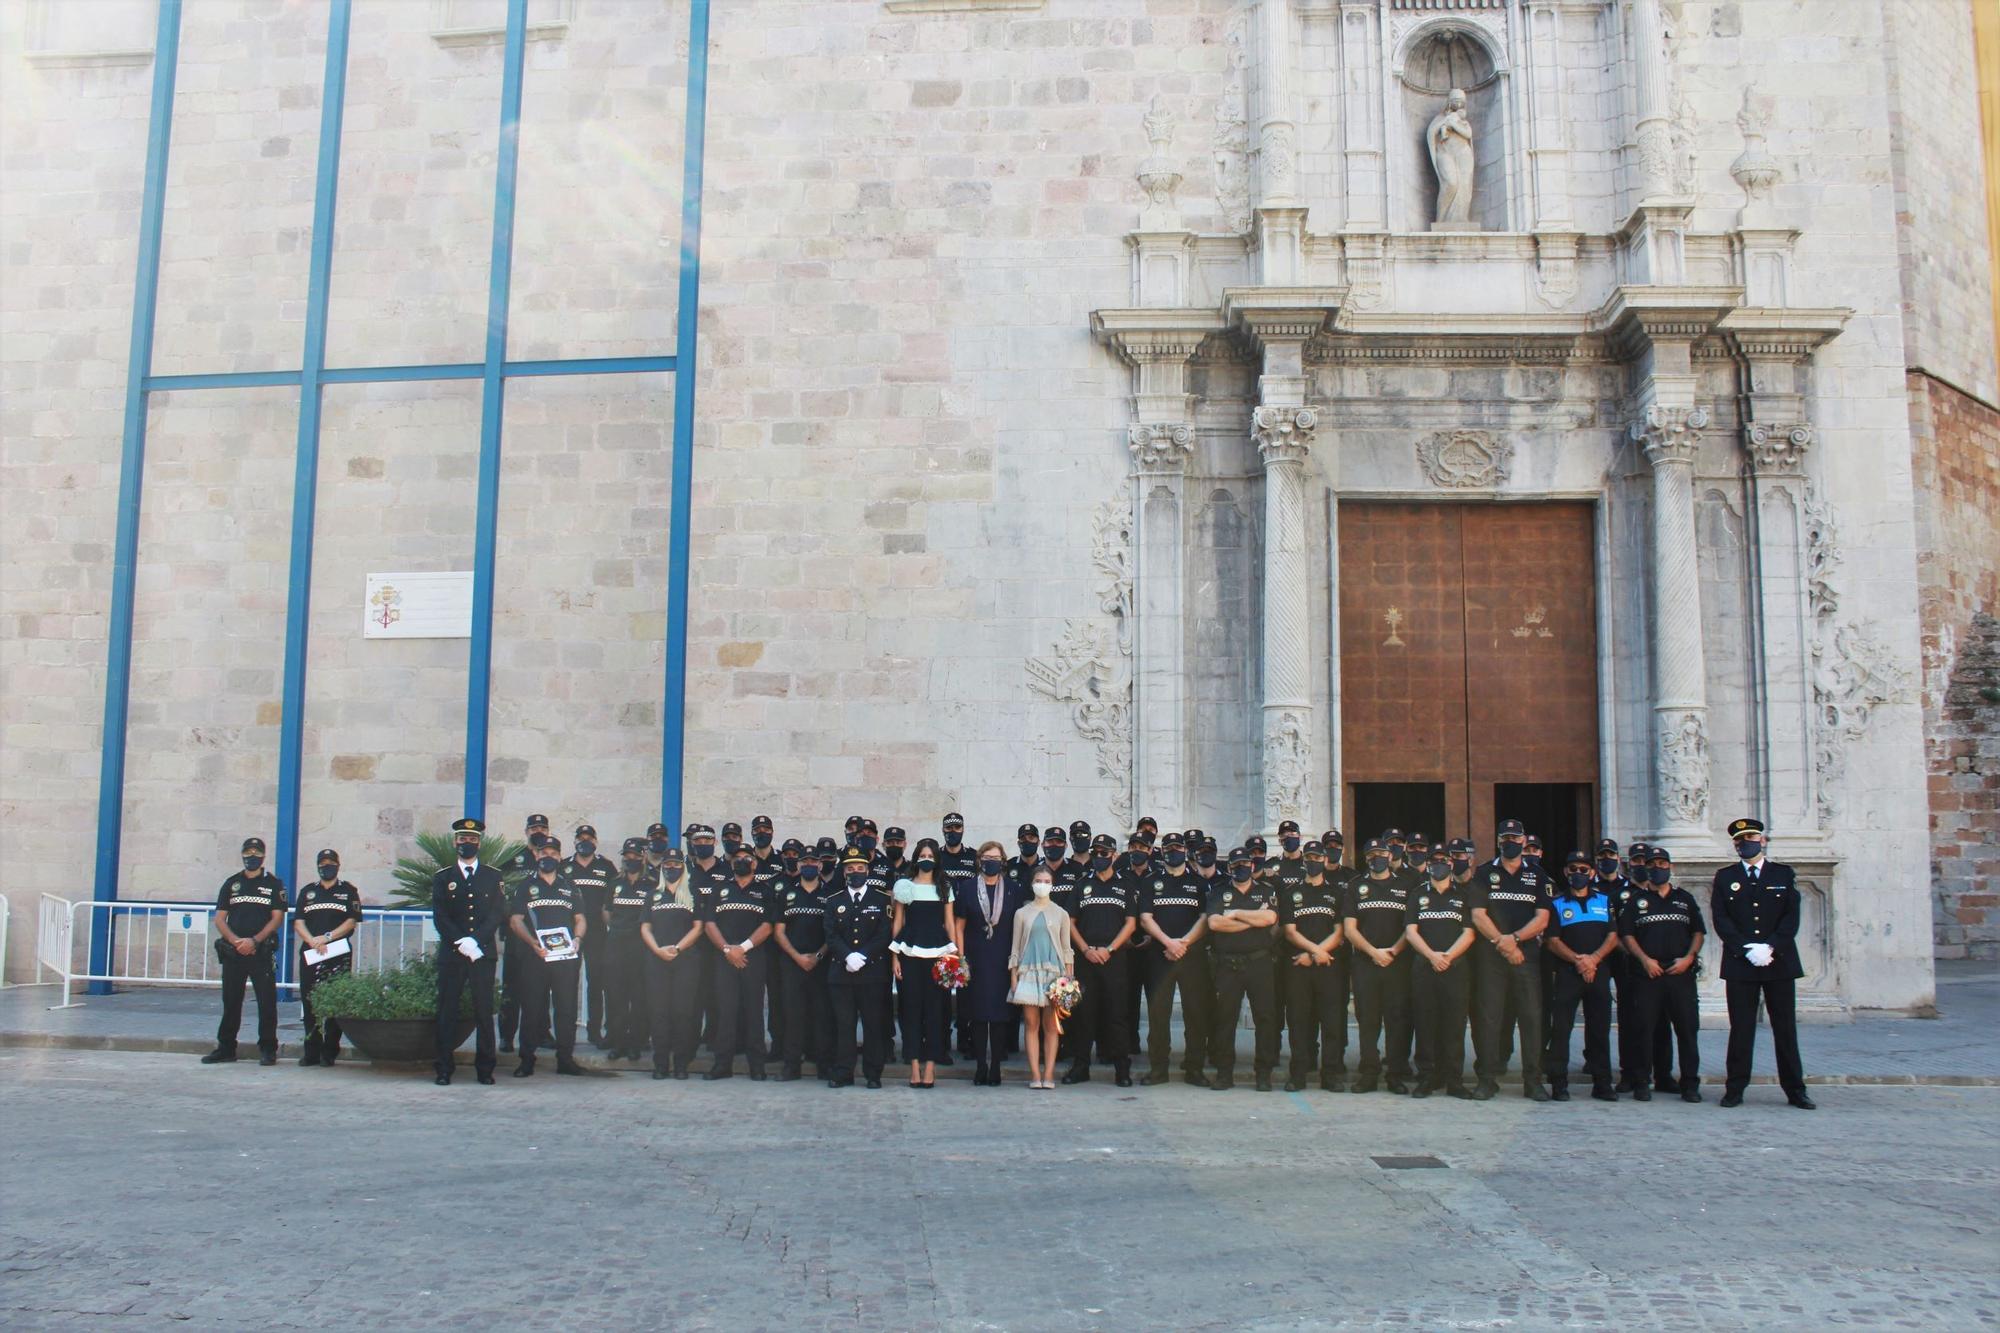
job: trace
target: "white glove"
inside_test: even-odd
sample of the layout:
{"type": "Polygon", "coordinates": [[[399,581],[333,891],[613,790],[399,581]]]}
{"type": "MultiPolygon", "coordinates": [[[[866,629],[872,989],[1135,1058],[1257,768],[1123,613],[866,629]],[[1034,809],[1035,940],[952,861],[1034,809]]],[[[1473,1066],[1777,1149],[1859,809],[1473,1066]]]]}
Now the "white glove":
{"type": "Polygon", "coordinates": [[[1753,965],[1760,968],[1768,966],[1772,963],[1774,956],[1773,947],[1764,943],[1752,943],[1745,946],[1746,956],[1753,965]]]}
{"type": "Polygon", "coordinates": [[[469,961],[477,961],[484,955],[475,938],[466,935],[455,942],[455,946],[458,952],[469,961]]]}
{"type": "Polygon", "coordinates": [[[845,960],[846,967],[849,972],[858,972],[866,965],[867,961],[866,955],[858,951],[847,953],[845,960]]]}

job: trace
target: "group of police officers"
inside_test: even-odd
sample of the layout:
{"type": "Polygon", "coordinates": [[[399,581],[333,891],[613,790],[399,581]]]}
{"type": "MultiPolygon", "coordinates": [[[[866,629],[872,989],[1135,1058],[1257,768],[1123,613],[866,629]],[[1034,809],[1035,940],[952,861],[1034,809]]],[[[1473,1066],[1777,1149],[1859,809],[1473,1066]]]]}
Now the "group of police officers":
{"type": "MultiPolygon", "coordinates": [[[[533,1076],[538,1050],[554,1050],[557,1074],[578,1074],[576,1027],[611,1058],[651,1059],[654,1079],[685,1078],[699,1045],[714,1055],[704,1079],[730,1078],[739,1054],[756,1080],[775,1058],[781,1080],[799,1079],[808,1060],[831,1086],[880,1085],[890,1011],[892,887],[922,866],[950,897],[979,882],[1005,884],[987,901],[1019,908],[1042,867],[1069,922],[1082,998],[1063,1036],[1067,1084],[1089,1080],[1093,1054],[1130,1087],[1134,1053],[1147,1055],[1146,1086],[1170,1080],[1173,1000],[1181,1001],[1183,1082],[1222,1089],[1233,1086],[1237,1022],[1246,999],[1253,1019],[1255,1087],[1275,1086],[1283,1025],[1290,1045],[1284,1088],[1491,1099],[1519,1041],[1523,1094],[1534,1101],[1569,1100],[1571,1038],[1581,1009],[1584,1071],[1597,1100],[1650,1099],[1655,1089],[1700,1102],[1696,981],[1708,924],[1720,939],[1730,1030],[1723,1106],[1742,1102],[1760,1006],[1772,1028],[1781,1086],[1790,1105],[1812,1110],[1798,1053],[1793,1003],[1799,900],[1790,867],[1766,859],[1764,825],[1742,818],[1728,826],[1737,859],[1713,875],[1707,920],[1665,848],[1606,839],[1551,869],[1519,820],[1502,821],[1495,856],[1480,860],[1472,843],[1389,829],[1367,842],[1350,870],[1339,830],[1308,841],[1293,820],[1279,825],[1277,855],[1256,835],[1224,854],[1200,828],[1164,834],[1149,817],[1120,845],[1084,823],[1019,826],[1015,857],[994,843],[974,852],[954,811],[911,860],[905,830],[850,816],[843,838],[776,842],[772,820],[686,827],[680,848],[661,823],[605,858],[592,825],[577,825],[568,851],[539,813],[527,820],[527,848],[504,868],[481,864],[482,821],[454,823],[455,860],[433,879],[433,916],[440,939],[437,1083],[451,1082],[462,992],[472,993],[478,1081],[494,1083],[498,1050],[519,1050],[516,1077],[533,1076]],[[1350,998],[1360,1044],[1351,1083],[1346,1064],[1350,998]],[[1468,1023],[1475,1053],[1470,1087],[1462,1064],[1468,1023]],[[506,984],[496,1027],[496,977],[506,984]]],[[[254,837],[216,901],[225,1013],[210,1064],[234,1060],[245,980],[257,991],[261,1063],[276,1062],[275,986],[270,962],[287,899],[254,837]]],[[[360,898],[328,848],[293,910],[309,1036],[301,1064],[335,1062],[339,1026],[313,1023],[311,987],[352,959],[323,956],[361,921],[360,898]]],[[[961,1005],[957,1047],[971,1055],[970,1006],[961,1005]]]]}

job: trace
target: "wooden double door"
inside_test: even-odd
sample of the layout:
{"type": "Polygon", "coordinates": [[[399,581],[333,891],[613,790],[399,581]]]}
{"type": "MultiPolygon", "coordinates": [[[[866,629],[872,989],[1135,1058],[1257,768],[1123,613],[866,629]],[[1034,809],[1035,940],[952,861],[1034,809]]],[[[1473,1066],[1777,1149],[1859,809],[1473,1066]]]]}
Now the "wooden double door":
{"type": "Polygon", "coordinates": [[[1544,839],[1550,861],[1594,844],[1599,774],[1597,661],[1593,513],[1584,503],[1340,503],[1338,511],[1343,810],[1351,850],[1389,826],[1437,837],[1469,836],[1489,855],[1498,820],[1518,817],[1544,839]]]}

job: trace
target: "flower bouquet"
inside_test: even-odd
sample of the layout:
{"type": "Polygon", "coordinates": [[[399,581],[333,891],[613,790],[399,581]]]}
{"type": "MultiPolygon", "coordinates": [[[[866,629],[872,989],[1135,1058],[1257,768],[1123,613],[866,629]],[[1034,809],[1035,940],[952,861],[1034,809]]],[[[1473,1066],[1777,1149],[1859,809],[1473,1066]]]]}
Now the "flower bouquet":
{"type": "Polygon", "coordinates": [[[956,993],[968,983],[970,978],[969,967],[957,953],[940,956],[933,965],[933,976],[935,981],[948,992],[956,993]]]}
{"type": "Polygon", "coordinates": [[[1062,1031],[1062,1021],[1073,1013],[1080,1001],[1082,994],[1081,984],[1073,977],[1065,975],[1050,983],[1047,995],[1048,1001],[1055,1011],[1056,1029],[1059,1035],[1062,1031]]]}

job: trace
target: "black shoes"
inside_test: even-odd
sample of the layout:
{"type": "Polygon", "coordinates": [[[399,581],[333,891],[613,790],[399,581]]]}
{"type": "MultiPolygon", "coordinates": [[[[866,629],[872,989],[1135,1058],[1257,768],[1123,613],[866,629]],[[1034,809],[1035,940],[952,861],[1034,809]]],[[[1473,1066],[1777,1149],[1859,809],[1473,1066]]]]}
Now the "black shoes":
{"type": "Polygon", "coordinates": [[[1787,1095],[1787,1100],[1789,1105],[1797,1109],[1806,1110],[1816,1110],[1816,1103],[1803,1091],[1787,1095]]]}
{"type": "Polygon", "coordinates": [[[1379,1085],[1378,1079],[1372,1076],[1359,1076],[1347,1091],[1356,1094],[1365,1094],[1375,1092],[1379,1085]]]}
{"type": "Polygon", "coordinates": [[[533,1062],[523,1061],[513,1071],[512,1076],[516,1078],[524,1078],[531,1077],[534,1072],[533,1062]]]}
{"type": "Polygon", "coordinates": [[[1432,1095],[1432,1088],[1427,1084],[1418,1084],[1409,1094],[1412,1099],[1426,1099],[1432,1095]]]}
{"type": "Polygon", "coordinates": [[[1322,1090],[1330,1092],[1340,1092],[1346,1089],[1346,1080],[1344,1074],[1335,1073],[1330,1075],[1323,1076],[1319,1085],[1322,1090]]]}
{"type": "Polygon", "coordinates": [[[200,1063],[211,1065],[236,1062],[238,1057],[235,1051],[226,1051],[218,1047],[200,1058],[200,1063]]]}
{"type": "Polygon", "coordinates": [[[1408,1083],[1402,1080],[1391,1078],[1386,1083],[1387,1092],[1397,1095],[1407,1095],[1410,1091],[1408,1083]]]}
{"type": "Polygon", "coordinates": [[[1473,1100],[1484,1101],[1492,1099],[1498,1092],[1498,1084],[1488,1079],[1479,1079],[1471,1095],[1473,1100]]]}
{"type": "Polygon", "coordinates": [[[672,1073],[668,1070],[655,1068],[651,1073],[651,1078],[656,1081],[670,1078],[672,1073]]]}
{"type": "Polygon", "coordinates": [[[1234,1086],[1233,1075],[1218,1074],[1209,1085],[1214,1090],[1231,1090],[1234,1086]]]}
{"type": "Polygon", "coordinates": [[[317,1051],[309,1051],[299,1057],[297,1064],[301,1067],[313,1067],[321,1063],[321,1059],[317,1051]]]}
{"type": "Polygon", "coordinates": [[[1548,1088],[1538,1081],[1527,1085],[1524,1089],[1524,1094],[1529,1100],[1537,1102],[1547,1102],[1551,1100],[1551,1094],[1548,1088]]]}
{"type": "Polygon", "coordinates": [[[1741,1106],[1743,1099],[1742,1091],[1732,1090],[1727,1090],[1720,1100],[1719,1105],[1725,1108],[1733,1108],[1741,1106]]]}
{"type": "Polygon", "coordinates": [[[1296,1078],[1288,1078],[1283,1089],[1289,1093],[1305,1091],[1306,1085],[1304,1082],[1296,1078]]]}
{"type": "Polygon", "coordinates": [[[1255,1090],[1259,1092],[1268,1092],[1273,1091],[1273,1082],[1269,1074],[1260,1074],[1255,1077],[1255,1090]]]}
{"type": "Polygon", "coordinates": [[[1681,1099],[1687,1103],[1699,1103],[1703,1101],[1703,1097],[1697,1086],[1690,1080],[1684,1084],[1681,1093],[1681,1099]]]}
{"type": "Polygon", "coordinates": [[[500,1041],[498,1049],[502,1053],[512,1053],[515,1049],[515,1044],[511,1039],[500,1041]]]}
{"type": "Polygon", "coordinates": [[[797,1081],[803,1076],[800,1067],[787,1065],[781,1069],[777,1077],[778,1082],[788,1082],[797,1081]]]}
{"type": "Polygon", "coordinates": [[[1205,1088],[1211,1086],[1207,1075],[1199,1070],[1184,1075],[1183,1082],[1190,1086],[1201,1087],[1205,1088]]]}
{"type": "Polygon", "coordinates": [[[715,1066],[704,1073],[702,1077],[704,1081],[718,1081],[733,1077],[733,1072],[730,1068],[723,1066],[715,1066]]]}
{"type": "Polygon", "coordinates": [[[1614,1102],[1618,1101],[1618,1095],[1614,1088],[1607,1084],[1601,1084],[1594,1087],[1591,1095],[1593,1099],[1608,1102],[1614,1102]]]}
{"type": "Polygon", "coordinates": [[[829,1089],[851,1088],[854,1084],[854,1079],[849,1075],[848,1077],[830,1077],[826,1080],[826,1084],[829,1089]]]}
{"type": "Polygon", "coordinates": [[[1568,1089],[1565,1085],[1558,1085],[1551,1088],[1549,1094],[1549,1100],[1556,1102],[1567,1102],[1572,1099],[1568,1089]]]}
{"type": "Polygon", "coordinates": [[[1635,1101],[1648,1102],[1652,1099],[1652,1091],[1650,1087],[1641,1085],[1633,1087],[1631,1095],[1635,1101]]]}
{"type": "Polygon", "coordinates": [[[1155,1071],[1150,1071],[1139,1079],[1140,1085],[1146,1087],[1158,1086],[1166,1084],[1170,1081],[1170,1075],[1155,1071]]]}
{"type": "Polygon", "coordinates": [[[1473,1092],[1462,1084],[1456,1084],[1445,1088],[1446,1095],[1454,1099],[1469,1100],[1473,1098],[1473,1092]]]}
{"type": "Polygon", "coordinates": [[[1061,1077],[1060,1082],[1065,1085],[1070,1085],[1088,1082],[1090,1078],[1089,1070],[1085,1067],[1073,1066],[1061,1077]]]}
{"type": "Polygon", "coordinates": [[[760,1065],[751,1067],[748,1073],[749,1078],[753,1081],[765,1081],[767,1077],[766,1071],[763,1066],[760,1065]]]}
{"type": "Polygon", "coordinates": [[[495,1074],[491,1071],[479,1071],[476,1076],[478,1084],[485,1085],[494,1085],[496,1081],[495,1074]]]}
{"type": "Polygon", "coordinates": [[[451,1074],[439,1074],[434,1077],[434,1083],[438,1086],[449,1086],[453,1080],[451,1074]]]}
{"type": "Polygon", "coordinates": [[[878,1077],[868,1077],[865,1081],[865,1085],[868,1089],[875,1090],[881,1089],[883,1085],[882,1080],[878,1077]]]}
{"type": "Polygon", "coordinates": [[[260,1051],[258,1062],[260,1066],[268,1067],[277,1065],[277,1058],[276,1051],[260,1051]]]}
{"type": "Polygon", "coordinates": [[[588,1071],[582,1066],[572,1061],[559,1061],[555,1073],[560,1076],[584,1076],[588,1071]]]}
{"type": "Polygon", "coordinates": [[[1134,1083],[1128,1065],[1121,1064],[1115,1068],[1114,1082],[1117,1087],[1124,1088],[1131,1088],[1134,1083]]]}

